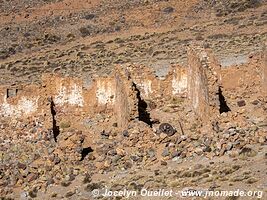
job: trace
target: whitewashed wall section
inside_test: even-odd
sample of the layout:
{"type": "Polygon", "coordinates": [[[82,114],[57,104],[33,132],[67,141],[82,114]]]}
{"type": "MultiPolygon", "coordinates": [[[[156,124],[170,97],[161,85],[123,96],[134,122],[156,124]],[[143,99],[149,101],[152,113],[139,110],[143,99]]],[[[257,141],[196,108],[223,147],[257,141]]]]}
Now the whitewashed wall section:
{"type": "Polygon", "coordinates": [[[4,116],[5,117],[15,117],[26,116],[31,114],[37,111],[38,107],[38,101],[39,97],[31,97],[33,98],[27,97],[21,97],[16,104],[14,104],[8,103],[6,95],[5,97],[4,95],[3,102],[0,106],[0,115],[4,116]]]}
{"type": "Polygon", "coordinates": [[[152,81],[150,80],[141,80],[143,81],[139,81],[136,83],[139,88],[140,88],[141,96],[145,97],[146,98],[150,97],[149,96],[152,92],[152,81]]]}
{"type": "Polygon", "coordinates": [[[188,78],[186,73],[182,72],[178,73],[177,74],[175,70],[174,73],[172,81],[172,94],[175,95],[185,93],[187,90],[187,82],[188,78]]]}
{"type": "Polygon", "coordinates": [[[76,84],[72,84],[68,87],[61,84],[60,85],[57,91],[57,95],[55,97],[55,104],[58,105],[65,105],[63,104],[76,105],[82,107],[83,107],[84,103],[83,92],[82,86],[80,86],[76,84]]]}
{"type": "Polygon", "coordinates": [[[115,100],[115,93],[116,93],[114,85],[111,81],[101,80],[97,80],[97,86],[96,95],[98,104],[104,105],[109,104],[114,104],[115,100]]]}

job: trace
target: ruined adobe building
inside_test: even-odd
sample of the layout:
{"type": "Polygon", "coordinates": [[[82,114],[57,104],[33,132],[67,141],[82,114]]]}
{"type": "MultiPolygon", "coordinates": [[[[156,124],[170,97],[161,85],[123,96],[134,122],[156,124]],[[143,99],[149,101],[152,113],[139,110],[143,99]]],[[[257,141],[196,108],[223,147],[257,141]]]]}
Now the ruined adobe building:
{"type": "Polygon", "coordinates": [[[263,73],[263,88],[266,94],[267,92],[267,43],[265,46],[263,57],[264,61],[264,65],[262,66],[264,66],[263,73]]]}
{"type": "MultiPolygon", "coordinates": [[[[142,106],[139,101],[156,101],[164,97],[174,97],[189,98],[189,105],[197,116],[204,121],[213,116],[230,110],[223,95],[223,90],[232,87],[225,85],[221,73],[229,75],[230,69],[226,69],[222,70],[219,64],[209,50],[194,46],[188,49],[188,67],[174,66],[164,79],[158,77],[148,68],[144,66],[120,66],[115,69],[112,75],[108,77],[99,77],[88,80],[83,80],[78,78],[64,77],[52,74],[43,74],[42,85],[29,85],[1,86],[0,91],[0,115],[5,118],[25,118],[37,115],[44,115],[46,118],[48,128],[55,120],[60,122],[63,118],[74,122],[86,117],[94,117],[96,113],[109,113],[110,117],[114,121],[123,129],[126,129],[130,121],[135,119],[142,118],[142,106]]],[[[266,78],[267,66],[265,61],[265,65],[260,66],[263,76],[261,86],[266,88],[267,83],[266,78]]],[[[140,120],[145,121],[145,119],[140,120]]]]}

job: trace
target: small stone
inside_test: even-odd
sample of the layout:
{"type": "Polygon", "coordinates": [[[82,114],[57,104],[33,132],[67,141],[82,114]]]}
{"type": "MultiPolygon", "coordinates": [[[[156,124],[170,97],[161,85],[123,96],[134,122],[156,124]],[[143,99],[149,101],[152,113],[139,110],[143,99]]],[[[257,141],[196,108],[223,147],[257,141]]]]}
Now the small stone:
{"type": "Polygon", "coordinates": [[[103,186],[101,184],[97,183],[90,183],[86,186],[85,190],[89,192],[91,192],[96,189],[101,189],[103,186]]]}
{"type": "Polygon", "coordinates": [[[163,12],[167,14],[171,14],[170,13],[174,12],[174,8],[172,7],[167,7],[163,9],[163,12]]]}
{"type": "Polygon", "coordinates": [[[69,191],[65,194],[65,198],[66,196],[67,198],[72,196],[77,192],[75,191],[69,191]]]}
{"type": "Polygon", "coordinates": [[[37,179],[38,178],[38,174],[36,173],[32,173],[30,174],[29,174],[27,178],[28,182],[31,182],[37,179]]]}
{"type": "Polygon", "coordinates": [[[38,197],[37,196],[37,190],[35,189],[30,191],[29,191],[28,195],[29,193],[29,197],[34,198],[38,197]]]}
{"type": "Polygon", "coordinates": [[[175,151],[173,152],[172,153],[172,158],[173,158],[177,157],[181,155],[181,151],[175,151]]]}
{"type": "Polygon", "coordinates": [[[130,169],[132,167],[132,163],[130,162],[125,162],[124,165],[125,170],[126,169],[130,169]]]}
{"type": "Polygon", "coordinates": [[[163,166],[167,166],[167,162],[165,161],[161,161],[161,165],[163,166]]]}
{"type": "Polygon", "coordinates": [[[61,184],[61,186],[66,187],[67,187],[72,183],[69,181],[62,181],[61,184]]]}
{"type": "Polygon", "coordinates": [[[257,181],[259,180],[253,177],[252,177],[248,179],[247,179],[246,183],[251,184],[256,183],[254,182],[259,182],[257,181]]]}
{"type": "Polygon", "coordinates": [[[172,160],[174,162],[178,163],[178,164],[183,162],[181,158],[180,160],[180,157],[173,157],[172,160]]]}
{"type": "Polygon", "coordinates": [[[114,127],[118,127],[118,123],[113,123],[112,126],[114,127]]]}
{"type": "Polygon", "coordinates": [[[226,148],[224,147],[223,146],[219,153],[220,156],[223,156],[226,151],[226,148]]]}
{"type": "Polygon", "coordinates": [[[126,130],[125,129],[122,133],[123,136],[125,137],[129,137],[129,132],[126,130]]]}
{"type": "Polygon", "coordinates": [[[170,124],[166,123],[162,123],[159,127],[159,130],[163,133],[168,134],[166,135],[170,136],[174,135],[176,131],[170,124]]]}
{"type": "Polygon", "coordinates": [[[238,156],[239,155],[239,151],[235,150],[232,150],[228,152],[228,155],[233,158],[238,156]]]}
{"type": "Polygon", "coordinates": [[[108,139],[110,134],[104,130],[102,131],[101,132],[101,137],[104,139],[108,139]]]}
{"type": "Polygon", "coordinates": [[[237,105],[240,107],[242,107],[246,105],[246,104],[245,100],[241,100],[237,102],[237,105]]]}
{"type": "Polygon", "coordinates": [[[233,145],[231,142],[228,142],[226,146],[226,150],[228,151],[232,149],[233,145]]]}
{"type": "Polygon", "coordinates": [[[108,160],[107,159],[104,163],[104,167],[107,168],[109,168],[111,166],[111,162],[108,160]]]}
{"type": "Polygon", "coordinates": [[[195,153],[198,155],[201,155],[203,152],[202,148],[199,148],[199,147],[195,149],[195,153]]]}
{"type": "Polygon", "coordinates": [[[66,175],[65,181],[66,180],[67,181],[71,181],[75,180],[75,175],[73,174],[69,174],[71,175],[66,175]]]}
{"type": "Polygon", "coordinates": [[[240,155],[244,155],[249,157],[253,157],[257,155],[257,152],[256,151],[249,147],[245,147],[241,150],[240,155]]]}
{"type": "Polygon", "coordinates": [[[245,178],[245,176],[241,175],[236,175],[229,180],[232,182],[239,182],[244,180],[245,178]]]}
{"type": "Polygon", "coordinates": [[[24,164],[19,162],[17,166],[18,166],[19,169],[22,169],[24,170],[28,167],[24,164]]]}
{"type": "Polygon", "coordinates": [[[153,149],[149,149],[147,152],[147,153],[150,158],[155,157],[155,150],[153,149]]]}
{"type": "Polygon", "coordinates": [[[92,180],[91,175],[87,173],[84,175],[83,182],[85,184],[90,183],[92,180]]]}
{"type": "Polygon", "coordinates": [[[156,175],[157,177],[160,173],[158,172],[161,172],[157,169],[158,170],[154,170],[155,177],[156,175]]]}
{"type": "Polygon", "coordinates": [[[229,115],[225,112],[224,112],[222,113],[221,114],[222,117],[227,117],[229,115]]]}
{"type": "Polygon", "coordinates": [[[120,155],[116,155],[111,158],[112,163],[115,163],[115,165],[118,161],[119,163],[119,161],[122,157],[120,155]]]}
{"type": "Polygon", "coordinates": [[[49,178],[46,183],[47,186],[54,184],[55,182],[53,178],[49,178]]]}
{"type": "Polygon", "coordinates": [[[83,17],[87,20],[91,20],[94,19],[96,15],[92,13],[88,13],[90,14],[87,14],[83,17]]]}
{"type": "Polygon", "coordinates": [[[263,136],[259,137],[259,142],[260,144],[264,144],[266,140],[267,139],[263,136]]]}
{"type": "Polygon", "coordinates": [[[170,154],[168,148],[165,148],[162,153],[161,155],[164,157],[170,156],[168,155],[170,154]]]}
{"type": "Polygon", "coordinates": [[[259,127],[267,127],[267,121],[265,121],[267,120],[263,121],[257,124],[259,127]]]}
{"type": "Polygon", "coordinates": [[[116,148],[117,155],[124,156],[126,155],[126,153],[124,149],[120,148],[116,148]]]}
{"type": "Polygon", "coordinates": [[[57,155],[54,159],[54,164],[56,165],[60,163],[61,161],[61,160],[57,155]]]}
{"type": "Polygon", "coordinates": [[[175,147],[175,144],[171,142],[168,144],[168,147],[175,147]]]}
{"type": "Polygon", "coordinates": [[[205,149],[204,147],[203,152],[211,152],[212,150],[210,146],[205,146],[205,149]]]}
{"type": "Polygon", "coordinates": [[[255,132],[256,131],[258,130],[258,127],[256,126],[251,126],[250,130],[255,132]]]}
{"type": "Polygon", "coordinates": [[[251,102],[253,105],[258,105],[260,102],[257,100],[255,100],[251,102]]]}
{"type": "Polygon", "coordinates": [[[193,140],[198,140],[199,138],[199,136],[195,134],[193,135],[192,135],[189,137],[193,140]]]}

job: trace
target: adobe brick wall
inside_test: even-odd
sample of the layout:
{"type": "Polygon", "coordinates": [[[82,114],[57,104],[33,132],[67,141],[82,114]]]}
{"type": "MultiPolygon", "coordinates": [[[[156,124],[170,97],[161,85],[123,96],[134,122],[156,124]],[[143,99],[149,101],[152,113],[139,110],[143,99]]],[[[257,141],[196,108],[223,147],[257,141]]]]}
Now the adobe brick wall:
{"type": "Polygon", "coordinates": [[[188,51],[188,88],[187,86],[188,94],[188,98],[190,99],[192,108],[196,115],[197,115],[203,119],[209,119],[211,114],[215,114],[219,112],[219,100],[218,93],[220,78],[220,72],[219,68],[220,68],[218,64],[214,58],[210,53],[210,52],[198,46],[191,46],[188,51]]]}
{"type": "Polygon", "coordinates": [[[122,69],[117,68],[114,74],[116,84],[115,88],[116,94],[115,92],[116,98],[114,107],[114,111],[116,114],[117,122],[119,127],[123,129],[127,129],[129,124],[130,120],[134,119],[138,117],[138,110],[137,103],[138,105],[137,98],[137,94],[133,85],[133,83],[131,79],[127,74],[127,72],[122,69]]]}
{"type": "Polygon", "coordinates": [[[264,58],[263,65],[263,93],[264,91],[266,96],[267,94],[267,42],[264,47],[263,54],[263,60],[264,58]]]}
{"type": "Polygon", "coordinates": [[[136,85],[138,89],[141,93],[141,97],[144,99],[149,99],[151,100],[165,96],[186,96],[187,90],[187,71],[185,67],[177,65],[171,67],[171,68],[168,74],[163,78],[156,77],[155,73],[149,68],[145,66],[138,66],[130,65],[132,66],[128,67],[131,77],[136,85]]]}
{"type": "Polygon", "coordinates": [[[90,116],[101,109],[112,109],[115,101],[115,81],[113,77],[101,78],[94,80],[89,88],[85,88],[83,85],[83,80],[79,78],[63,77],[58,75],[44,74],[42,78],[42,85],[36,85],[34,84],[30,85],[8,86],[1,86],[0,91],[0,114],[4,117],[26,117],[43,111],[44,105],[49,104],[49,99],[54,103],[56,108],[65,112],[66,113],[76,113],[81,114],[86,113],[90,116]],[[18,89],[17,95],[7,98],[7,89],[18,89]]]}

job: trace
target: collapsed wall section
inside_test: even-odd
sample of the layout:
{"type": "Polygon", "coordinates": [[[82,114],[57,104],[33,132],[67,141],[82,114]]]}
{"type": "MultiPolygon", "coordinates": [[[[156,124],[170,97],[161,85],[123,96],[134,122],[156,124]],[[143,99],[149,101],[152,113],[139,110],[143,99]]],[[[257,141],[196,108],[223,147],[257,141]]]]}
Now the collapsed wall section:
{"type": "Polygon", "coordinates": [[[267,94],[267,42],[264,47],[263,54],[263,60],[264,58],[263,65],[263,91],[265,94],[266,96],[267,94]]]}
{"type": "Polygon", "coordinates": [[[187,92],[187,71],[184,67],[176,65],[177,66],[172,66],[170,71],[169,72],[165,77],[160,79],[161,78],[156,77],[155,73],[149,68],[145,66],[137,66],[131,65],[131,66],[127,68],[133,80],[141,94],[141,98],[144,99],[152,99],[164,97],[169,96],[169,97],[174,96],[186,96],[187,92]]]}

